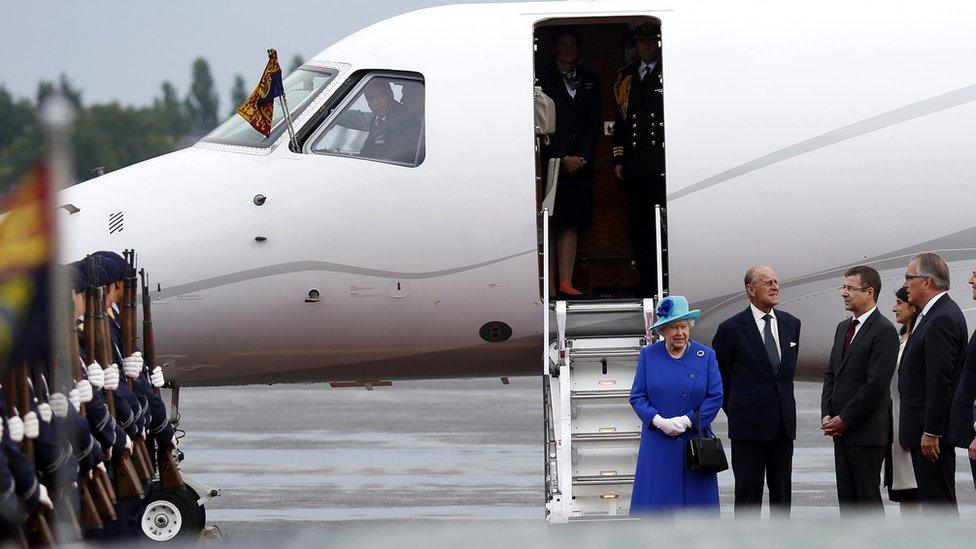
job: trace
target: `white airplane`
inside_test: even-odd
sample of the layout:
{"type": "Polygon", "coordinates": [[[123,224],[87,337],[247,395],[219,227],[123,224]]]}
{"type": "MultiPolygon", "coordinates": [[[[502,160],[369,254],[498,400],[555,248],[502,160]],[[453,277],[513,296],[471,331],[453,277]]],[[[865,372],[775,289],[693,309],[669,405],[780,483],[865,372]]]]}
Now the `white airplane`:
{"type": "Polygon", "coordinates": [[[884,275],[881,308],[887,312],[908,261],[917,251],[934,250],[951,262],[954,298],[965,308],[970,325],[976,324],[966,278],[976,259],[973,193],[976,141],[976,7],[967,3],[847,2],[790,3],[653,0],[443,6],[404,14],[368,27],[331,46],[286,78],[285,88],[300,148],[292,150],[280,108],[269,140],[235,116],[194,146],[67,188],[62,194],[65,262],[97,249],[135,248],[153,281],[157,346],[170,378],[185,386],[296,381],[363,381],[426,377],[510,376],[539,373],[547,297],[541,279],[533,98],[537,32],[552,25],[574,25],[583,39],[585,65],[611,71],[623,65],[627,26],[650,20],[660,22],[667,138],[668,287],[704,310],[693,337],[707,343],[717,323],[746,306],[741,279],[747,266],[761,262],[775,267],[782,282],[783,308],[803,320],[800,363],[811,372],[824,365],[836,322],[845,316],[838,290],[846,267],[871,264],[884,275]],[[370,159],[361,148],[365,134],[349,119],[372,108],[363,97],[369,81],[385,81],[397,99],[422,122],[415,146],[394,161],[370,159]]]}

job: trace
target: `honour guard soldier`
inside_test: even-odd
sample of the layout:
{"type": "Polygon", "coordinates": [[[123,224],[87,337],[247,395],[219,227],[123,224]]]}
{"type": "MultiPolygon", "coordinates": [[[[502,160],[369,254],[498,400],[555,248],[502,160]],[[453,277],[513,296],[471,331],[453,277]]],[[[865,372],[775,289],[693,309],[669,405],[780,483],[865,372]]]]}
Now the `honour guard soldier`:
{"type": "Polygon", "coordinates": [[[664,206],[666,202],[663,107],[663,83],[659,41],[660,33],[657,25],[647,22],[633,29],[637,58],[619,70],[613,89],[616,106],[613,140],[613,160],[615,176],[626,185],[631,243],[640,277],[638,291],[640,296],[651,297],[659,290],[656,286],[656,227],[654,205],[664,206]]]}

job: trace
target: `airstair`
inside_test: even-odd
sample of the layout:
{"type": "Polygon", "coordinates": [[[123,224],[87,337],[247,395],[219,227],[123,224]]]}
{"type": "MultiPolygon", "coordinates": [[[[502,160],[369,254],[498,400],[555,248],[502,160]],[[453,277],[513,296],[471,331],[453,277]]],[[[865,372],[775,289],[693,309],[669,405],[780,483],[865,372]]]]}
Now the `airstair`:
{"type": "MultiPolygon", "coordinates": [[[[545,442],[545,476],[546,520],[551,524],[587,520],[627,520],[642,425],[628,402],[640,351],[650,340],[655,311],[656,299],[618,300],[553,301],[547,300],[550,306],[544,321],[546,340],[543,359],[545,442]]],[[[543,210],[543,256],[548,256],[548,212],[543,210]]],[[[548,270],[543,268],[544,295],[548,298],[548,270]]],[[[658,252],[662,251],[659,239],[658,252]]]]}

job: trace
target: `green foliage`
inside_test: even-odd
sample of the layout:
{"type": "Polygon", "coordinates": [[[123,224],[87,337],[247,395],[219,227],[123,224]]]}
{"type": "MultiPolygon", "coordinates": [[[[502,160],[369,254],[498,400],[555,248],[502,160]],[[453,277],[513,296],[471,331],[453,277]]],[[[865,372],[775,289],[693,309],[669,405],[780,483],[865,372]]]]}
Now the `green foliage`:
{"type": "Polygon", "coordinates": [[[245,102],[249,95],[243,76],[238,73],[235,77],[234,84],[231,93],[231,106],[229,115],[233,116],[238,108],[245,102]]]}
{"type": "MultiPolygon", "coordinates": [[[[124,106],[116,102],[84,106],[82,92],[74,88],[65,74],[56,82],[40,82],[34,99],[15,98],[0,85],[0,196],[42,158],[45,140],[38,116],[38,106],[51,94],[59,92],[68,98],[76,107],[76,118],[74,130],[75,174],[78,181],[90,179],[98,167],[111,171],[187,146],[217,125],[219,104],[207,61],[201,58],[193,63],[193,81],[187,97],[181,101],[179,91],[169,82],[162,82],[159,95],[149,107],[124,106]]],[[[235,81],[234,99],[245,84],[239,75],[235,81]]]]}
{"type": "Polygon", "coordinates": [[[295,54],[292,59],[291,64],[288,69],[286,75],[291,73],[298,69],[303,63],[303,59],[301,55],[295,54]]]}
{"type": "Polygon", "coordinates": [[[214,87],[214,82],[207,61],[201,57],[194,61],[192,68],[192,79],[189,93],[186,99],[186,104],[191,120],[191,129],[203,133],[209,132],[218,124],[219,99],[214,87]]]}

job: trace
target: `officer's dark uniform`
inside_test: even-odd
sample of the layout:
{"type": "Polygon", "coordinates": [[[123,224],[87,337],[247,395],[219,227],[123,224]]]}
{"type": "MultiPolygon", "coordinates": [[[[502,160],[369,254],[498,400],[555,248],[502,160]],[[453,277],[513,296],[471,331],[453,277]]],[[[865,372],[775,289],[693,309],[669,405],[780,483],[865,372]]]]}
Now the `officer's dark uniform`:
{"type": "MultiPolygon", "coordinates": [[[[613,90],[616,104],[613,140],[613,163],[622,167],[624,181],[628,194],[628,208],[631,242],[640,276],[639,294],[650,298],[656,291],[656,227],[654,205],[666,206],[663,101],[663,83],[661,61],[659,56],[653,68],[646,76],[638,74],[642,64],[640,58],[620,69],[613,90]]],[[[635,31],[635,38],[658,39],[658,30],[645,23],[635,31]]]]}
{"type": "Polygon", "coordinates": [[[365,158],[388,160],[412,164],[416,161],[421,128],[419,120],[411,114],[407,108],[398,102],[391,100],[391,108],[385,119],[374,118],[370,126],[368,135],[359,156],[365,158]]]}

